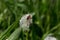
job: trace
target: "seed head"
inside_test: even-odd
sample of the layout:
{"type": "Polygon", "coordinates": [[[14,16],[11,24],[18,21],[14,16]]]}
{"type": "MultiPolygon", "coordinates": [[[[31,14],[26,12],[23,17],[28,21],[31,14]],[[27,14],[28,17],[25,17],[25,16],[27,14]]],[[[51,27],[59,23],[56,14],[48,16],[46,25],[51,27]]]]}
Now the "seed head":
{"type": "Polygon", "coordinates": [[[22,16],[20,20],[20,26],[22,30],[23,28],[23,31],[29,31],[29,27],[32,22],[32,18],[33,14],[26,14],[22,16]]]}
{"type": "Polygon", "coordinates": [[[43,40],[58,40],[56,38],[52,36],[54,34],[50,34],[43,40]]]}

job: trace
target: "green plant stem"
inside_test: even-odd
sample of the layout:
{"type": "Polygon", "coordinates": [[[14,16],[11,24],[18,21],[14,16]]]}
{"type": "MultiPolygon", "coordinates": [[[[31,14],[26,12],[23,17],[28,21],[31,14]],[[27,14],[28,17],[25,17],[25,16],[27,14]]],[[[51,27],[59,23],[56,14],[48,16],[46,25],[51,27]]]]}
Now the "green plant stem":
{"type": "Polygon", "coordinates": [[[60,22],[58,25],[53,27],[50,31],[47,32],[43,35],[42,40],[44,40],[45,37],[51,32],[56,29],[60,27],[60,22]]]}

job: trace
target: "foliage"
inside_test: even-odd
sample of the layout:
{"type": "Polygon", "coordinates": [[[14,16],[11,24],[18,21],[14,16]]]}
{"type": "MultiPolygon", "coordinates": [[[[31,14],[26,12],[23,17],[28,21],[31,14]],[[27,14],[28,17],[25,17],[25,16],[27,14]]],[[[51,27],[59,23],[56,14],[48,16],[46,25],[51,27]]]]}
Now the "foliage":
{"type": "Polygon", "coordinates": [[[22,15],[23,16],[25,14],[31,13],[35,13],[35,15],[33,17],[33,22],[30,27],[30,32],[26,34],[27,38],[26,36],[26,40],[43,40],[48,34],[53,33],[55,37],[59,40],[60,38],[59,39],[60,35],[59,37],[60,33],[60,0],[0,0],[0,40],[6,40],[8,38],[10,40],[19,40],[23,39],[24,40],[25,38],[25,37],[20,31],[20,27],[19,29],[20,25],[19,27],[19,21],[22,15]]]}

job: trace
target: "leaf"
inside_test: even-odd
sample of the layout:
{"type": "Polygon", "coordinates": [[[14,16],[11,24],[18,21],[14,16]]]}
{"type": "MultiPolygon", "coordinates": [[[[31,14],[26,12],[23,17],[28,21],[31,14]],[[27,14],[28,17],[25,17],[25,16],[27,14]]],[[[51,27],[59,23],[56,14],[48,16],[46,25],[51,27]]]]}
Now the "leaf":
{"type": "Polygon", "coordinates": [[[11,34],[9,38],[6,39],[10,40],[16,40],[18,38],[21,31],[21,28],[20,27],[18,28],[11,34]]]}

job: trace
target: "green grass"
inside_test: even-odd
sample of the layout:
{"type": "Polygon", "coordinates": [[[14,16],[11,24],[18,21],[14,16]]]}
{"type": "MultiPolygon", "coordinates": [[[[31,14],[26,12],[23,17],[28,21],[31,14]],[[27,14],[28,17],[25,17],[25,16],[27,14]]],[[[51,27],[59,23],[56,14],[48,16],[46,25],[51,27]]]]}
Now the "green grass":
{"type": "Polygon", "coordinates": [[[24,39],[29,40],[43,40],[48,34],[53,33],[55,37],[59,40],[60,38],[60,0],[0,0],[0,40],[7,40],[5,39],[13,40],[21,40],[19,39],[26,40],[24,39]],[[29,14],[27,13],[35,13],[35,15],[33,17],[33,22],[30,26],[30,32],[28,33],[26,33],[26,37],[24,36],[22,32],[20,32],[20,27],[19,29],[20,25],[19,27],[19,21],[21,17],[25,14],[29,14]]]}

